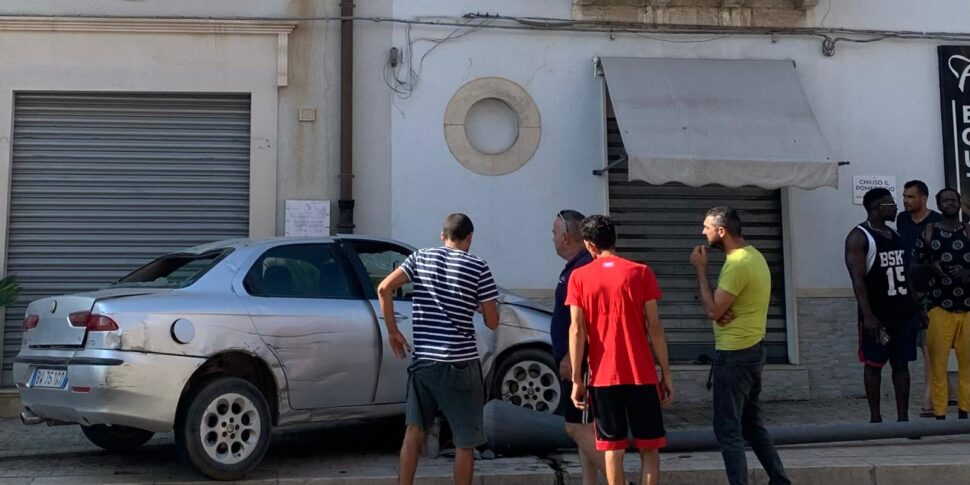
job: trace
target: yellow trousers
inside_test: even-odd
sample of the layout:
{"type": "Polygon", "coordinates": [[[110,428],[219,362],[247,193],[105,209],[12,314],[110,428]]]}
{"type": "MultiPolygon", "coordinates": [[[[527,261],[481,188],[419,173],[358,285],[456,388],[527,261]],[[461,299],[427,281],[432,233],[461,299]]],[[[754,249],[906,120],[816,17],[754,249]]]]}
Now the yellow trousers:
{"type": "Polygon", "coordinates": [[[929,325],[926,336],[926,341],[930,371],[930,385],[934,415],[945,416],[948,408],[948,394],[947,371],[950,349],[955,349],[958,365],[958,405],[960,410],[970,411],[970,312],[960,313],[946,311],[939,307],[934,307],[929,313],[929,325]]]}

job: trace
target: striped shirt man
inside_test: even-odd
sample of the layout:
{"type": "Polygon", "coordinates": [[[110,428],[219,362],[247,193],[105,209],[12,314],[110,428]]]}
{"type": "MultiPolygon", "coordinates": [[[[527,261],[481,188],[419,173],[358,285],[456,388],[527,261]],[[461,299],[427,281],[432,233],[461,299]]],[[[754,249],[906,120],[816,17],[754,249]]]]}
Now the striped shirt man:
{"type": "Polygon", "coordinates": [[[498,293],[490,269],[485,261],[464,251],[444,246],[419,250],[406,259],[401,268],[414,286],[412,313],[413,327],[414,360],[423,360],[441,362],[460,362],[479,358],[472,317],[479,304],[498,298],[498,293]]]}

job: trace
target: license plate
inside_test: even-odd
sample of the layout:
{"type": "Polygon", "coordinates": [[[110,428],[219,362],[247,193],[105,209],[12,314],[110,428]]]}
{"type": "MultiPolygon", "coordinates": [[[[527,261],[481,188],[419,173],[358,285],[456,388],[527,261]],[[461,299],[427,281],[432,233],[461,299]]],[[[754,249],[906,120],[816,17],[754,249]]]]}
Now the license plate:
{"type": "Polygon", "coordinates": [[[36,369],[32,382],[32,387],[37,388],[66,389],[67,383],[67,370],[49,369],[36,369]]]}

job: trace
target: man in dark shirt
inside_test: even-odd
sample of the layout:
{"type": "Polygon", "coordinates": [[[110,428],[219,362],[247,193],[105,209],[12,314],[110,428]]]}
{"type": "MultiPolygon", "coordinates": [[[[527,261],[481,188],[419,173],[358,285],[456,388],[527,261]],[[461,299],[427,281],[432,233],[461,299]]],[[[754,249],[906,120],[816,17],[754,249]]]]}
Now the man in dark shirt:
{"type": "Polygon", "coordinates": [[[562,407],[566,431],[577,444],[583,468],[583,485],[595,485],[599,482],[597,476],[604,466],[604,454],[596,450],[592,422],[592,414],[587,410],[580,410],[575,407],[570,398],[572,390],[571,373],[571,365],[568,354],[570,317],[570,309],[565,303],[569,279],[574,270],[591,262],[592,257],[585,248],[581,232],[581,225],[584,215],[574,210],[563,210],[558,212],[553,224],[553,242],[557,255],[567,261],[556,286],[554,308],[551,323],[551,338],[553,346],[553,359],[559,364],[563,400],[562,407]]]}
{"type": "MultiPolygon", "coordinates": [[[[917,241],[922,235],[927,225],[936,223],[941,221],[941,214],[927,207],[928,193],[928,186],[922,180],[912,180],[904,183],[903,202],[905,211],[898,215],[896,221],[897,231],[902,238],[905,248],[904,258],[908,265],[911,261],[917,241]]],[[[925,380],[926,384],[920,417],[933,417],[930,383],[930,366],[928,362],[928,351],[926,345],[926,329],[921,329],[917,336],[917,344],[922,350],[925,380]]],[[[909,273],[915,277],[914,272],[909,273]]]]}
{"type": "Polygon", "coordinates": [[[904,211],[899,214],[896,219],[896,228],[904,243],[906,251],[904,255],[907,260],[911,257],[917,241],[923,233],[927,225],[941,221],[941,213],[927,208],[928,194],[928,187],[922,180],[912,180],[904,183],[903,199],[904,211]]]}

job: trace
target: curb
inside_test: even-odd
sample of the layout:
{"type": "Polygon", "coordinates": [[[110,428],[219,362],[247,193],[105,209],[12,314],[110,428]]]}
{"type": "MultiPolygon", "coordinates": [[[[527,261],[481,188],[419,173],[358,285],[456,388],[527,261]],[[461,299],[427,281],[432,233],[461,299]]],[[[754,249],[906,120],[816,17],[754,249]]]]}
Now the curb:
{"type": "MultiPolygon", "coordinates": [[[[852,464],[828,466],[796,466],[787,469],[793,483],[805,485],[908,485],[932,481],[933,485],[966,485],[970,472],[970,463],[937,463],[933,464],[902,464],[892,465],[852,464]]],[[[571,466],[556,470],[549,459],[543,466],[535,465],[526,467],[512,466],[507,471],[496,470],[476,474],[474,481],[475,485],[580,485],[582,481],[579,468],[571,466]]],[[[22,485],[82,485],[100,483],[115,485],[187,485],[219,483],[202,479],[189,481],[159,480],[147,477],[91,476],[66,476],[29,479],[0,479],[0,483],[22,485]]],[[[396,485],[396,478],[392,476],[358,476],[347,477],[262,478],[230,482],[237,485],[396,485]]],[[[723,468],[671,469],[662,470],[661,479],[665,485],[690,485],[723,484],[726,480],[723,468]]],[[[420,475],[415,482],[424,485],[448,485],[452,483],[450,475],[442,476],[420,475]]],[[[764,485],[769,482],[761,468],[752,468],[751,473],[751,485],[764,485]]],[[[636,471],[627,467],[627,478],[637,478],[636,471]]],[[[678,468],[691,463],[678,464],[678,468]]]]}

